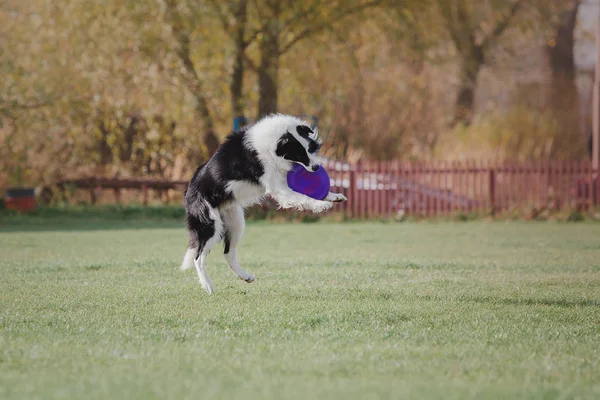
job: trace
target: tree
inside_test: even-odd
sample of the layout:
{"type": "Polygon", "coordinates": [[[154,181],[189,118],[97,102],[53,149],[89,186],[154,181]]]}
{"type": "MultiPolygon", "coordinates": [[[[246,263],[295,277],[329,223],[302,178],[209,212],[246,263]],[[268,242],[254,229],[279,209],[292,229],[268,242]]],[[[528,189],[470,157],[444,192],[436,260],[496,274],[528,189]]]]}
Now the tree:
{"type": "Polygon", "coordinates": [[[249,36],[247,36],[248,10],[248,0],[233,0],[228,2],[224,2],[216,0],[210,0],[210,4],[219,17],[223,29],[229,36],[234,48],[233,53],[233,64],[231,74],[229,81],[230,101],[230,106],[233,118],[245,116],[245,110],[243,98],[243,93],[245,70],[245,65],[247,57],[247,49],[253,42],[258,34],[256,30],[249,36]]]}
{"type": "MultiPolygon", "coordinates": [[[[196,103],[196,110],[203,124],[203,130],[205,137],[205,144],[208,154],[212,154],[217,149],[219,142],[215,132],[215,124],[210,109],[203,82],[198,73],[192,60],[191,50],[192,40],[191,38],[194,33],[194,24],[186,23],[182,14],[182,10],[187,4],[173,0],[165,0],[166,7],[165,18],[165,22],[170,26],[175,43],[175,52],[183,66],[182,70],[182,76],[191,94],[195,97],[196,103]]],[[[188,12],[192,18],[198,13],[188,12]]]]}
{"type": "Polygon", "coordinates": [[[256,72],[258,77],[259,97],[257,111],[257,118],[278,110],[278,80],[280,59],[300,42],[328,30],[334,29],[343,22],[345,18],[381,4],[379,0],[341,0],[337,1],[321,0],[296,1],[291,0],[256,0],[254,4],[253,12],[255,23],[254,29],[258,40],[258,63],[250,58],[246,59],[252,70],[256,72]]]}
{"type": "Polygon", "coordinates": [[[582,141],[578,90],[576,83],[576,73],[574,52],[576,20],[581,0],[570,0],[563,3],[562,7],[558,10],[556,23],[552,26],[550,38],[547,42],[546,48],[552,75],[550,85],[549,103],[552,108],[560,135],[557,139],[557,144],[552,148],[556,149],[560,147],[567,149],[569,142],[574,143],[582,141]]]}
{"type": "Polygon", "coordinates": [[[484,2],[476,0],[435,0],[435,4],[451,41],[456,49],[459,66],[459,84],[452,125],[460,123],[470,124],[473,116],[474,103],[478,77],[482,68],[488,61],[489,54],[498,44],[506,30],[514,24],[516,18],[525,6],[526,0],[492,0],[484,2]]]}
{"type": "Polygon", "coordinates": [[[563,8],[558,12],[558,21],[554,26],[552,38],[548,42],[547,50],[549,55],[550,65],[553,76],[563,78],[572,81],[575,79],[575,59],[574,54],[575,32],[578,10],[582,0],[567,0],[563,8]]]}

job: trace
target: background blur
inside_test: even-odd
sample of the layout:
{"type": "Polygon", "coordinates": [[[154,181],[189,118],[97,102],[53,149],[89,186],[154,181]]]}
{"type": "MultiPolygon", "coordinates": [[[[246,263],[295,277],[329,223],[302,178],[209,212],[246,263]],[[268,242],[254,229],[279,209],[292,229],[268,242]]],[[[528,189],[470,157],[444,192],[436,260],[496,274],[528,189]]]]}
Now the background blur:
{"type": "Polygon", "coordinates": [[[37,186],[85,176],[185,180],[215,150],[222,138],[232,130],[235,117],[243,116],[249,121],[273,111],[316,117],[325,145],[324,156],[354,164],[360,160],[434,160],[527,161],[588,160],[595,44],[594,31],[598,13],[598,0],[304,0],[117,0],[91,1],[3,0],[0,11],[0,190],[13,186],[37,186]]]}

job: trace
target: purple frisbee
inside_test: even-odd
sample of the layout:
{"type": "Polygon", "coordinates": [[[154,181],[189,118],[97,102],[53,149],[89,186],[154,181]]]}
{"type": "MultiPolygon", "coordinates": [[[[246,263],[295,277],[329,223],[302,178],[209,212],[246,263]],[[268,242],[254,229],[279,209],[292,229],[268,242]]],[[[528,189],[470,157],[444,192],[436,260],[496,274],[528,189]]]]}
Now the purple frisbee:
{"type": "Polygon", "coordinates": [[[320,166],[318,170],[314,172],[308,172],[305,168],[298,164],[294,164],[292,168],[287,175],[287,182],[289,187],[293,190],[315,199],[322,200],[328,195],[330,188],[330,179],[324,168],[320,166]]]}

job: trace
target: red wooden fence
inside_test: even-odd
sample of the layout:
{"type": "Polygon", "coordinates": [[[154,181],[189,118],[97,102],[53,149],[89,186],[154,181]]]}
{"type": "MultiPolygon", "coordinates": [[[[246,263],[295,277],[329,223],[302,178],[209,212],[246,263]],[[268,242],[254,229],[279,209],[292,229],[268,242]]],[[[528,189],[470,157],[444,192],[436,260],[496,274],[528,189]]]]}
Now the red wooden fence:
{"type": "MultiPolygon", "coordinates": [[[[592,171],[590,162],[566,161],[509,163],[497,164],[473,161],[465,162],[440,162],[412,163],[397,161],[362,162],[355,165],[339,162],[329,161],[324,163],[332,182],[332,191],[345,194],[349,201],[334,205],[333,212],[343,212],[348,218],[363,219],[393,218],[406,215],[426,217],[477,214],[481,215],[503,213],[524,208],[539,209],[574,209],[585,210],[600,204],[600,178],[592,171]]],[[[93,203],[103,189],[112,189],[116,201],[120,200],[120,189],[136,189],[142,192],[142,203],[148,202],[148,190],[165,191],[171,189],[184,191],[187,181],[163,181],[157,180],[85,178],[80,180],[62,181],[59,185],[71,184],[80,189],[88,189],[91,194],[91,199],[93,203]]]]}
{"type": "Polygon", "coordinates": [[[477,214],[481,215],[503,213],[526,208],[539,210],[546,209],[554,210],[565,209],[587,210],[600,204],[600,178],[592,171],[590,161],[555,161],[494,164],[474,161],[413,163],[393,161],[389,162],[376,161],[351,165],[329,161],[326,166],[332,180],[332,191],[345,193],[349,201],[335,206],[335,210],[344,212],[348,217],[360,219],[391,218],[406,215],[430,217],[477,214]]]}

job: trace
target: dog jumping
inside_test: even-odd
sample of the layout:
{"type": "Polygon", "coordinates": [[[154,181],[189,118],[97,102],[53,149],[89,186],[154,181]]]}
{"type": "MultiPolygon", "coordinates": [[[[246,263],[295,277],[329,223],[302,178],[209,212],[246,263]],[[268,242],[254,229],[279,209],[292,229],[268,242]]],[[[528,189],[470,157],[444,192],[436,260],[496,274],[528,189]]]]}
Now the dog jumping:
{"type": "Polygon", "coordinates": [[[195,171],[185,192],[184,200],[189,236],[189,245],[181,266],[182,271],[195,266],[201,286],[211,295],[214,291],[213,285],[206,272],[206,258],[212,247],[220,241],[224,241],[224,254],[228,264],[239,278],[249,283],[256,279],[240,266],[237,257],[236,247],[243,235],[245,226],[244,208],[259,203],[267,196],[272,197],[281,209],[309,210],[317,214],[330,209],[335,202],[347,201],[343,194],[330,193],[322,200],[317,200],[292,190],[287,186],[287,174],[295,163],[310,171],[316,171],[319,167],[317,155],[322,143],[317,130],[313,130],[306,121],[285,114],[272,114],[249,126],[230,134],[210,159],[195,171]]]}

